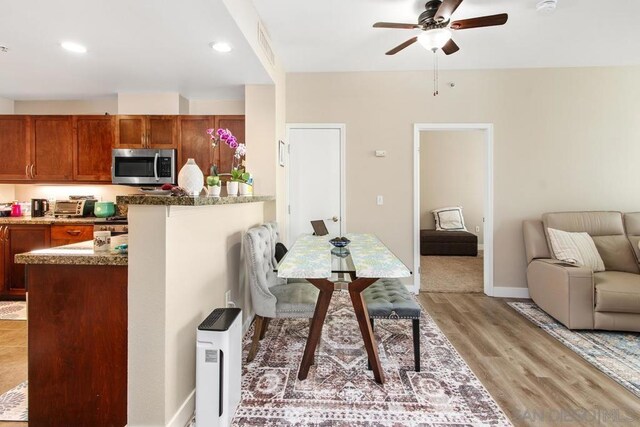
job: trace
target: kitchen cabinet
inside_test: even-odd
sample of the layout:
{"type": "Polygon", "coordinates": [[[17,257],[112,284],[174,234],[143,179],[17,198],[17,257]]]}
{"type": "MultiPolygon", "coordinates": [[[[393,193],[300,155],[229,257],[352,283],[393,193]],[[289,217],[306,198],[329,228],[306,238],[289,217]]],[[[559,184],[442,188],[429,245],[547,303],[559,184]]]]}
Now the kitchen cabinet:
{"type": "Polygon", "coordinates": [[[111,150],[115,143],[115,116],[94,116],[73,116],[74,139],[73,148],[73,181],[111,182],[111,150]]]}
{"type": "Polygon", "coordinates": [[[66,225],[53,224],[51,227],[51,235],[50,239],[51,247],[60,246],[87,241],[93,239],[93,225],[84,225],[80,224],[76,225],[66,225]]]}
{"type": "Polygon", "coordinates": [[[116,148],[141,148],[164,149],[173,149],[177,148],[177,116],[142,116],[118,115],[116,129],[116,148]]]}
{"type": "MultiPolygon", "coordinates": [[[[241,115],[234,115],[230,116],[215,116],[215,128],[225,128],[230,130],[232,134],[236,137],[239,143],[246,143],[245,138],[245,116],[241,115]]],[[[214,161],[218,167],[218,173],[229,173],[231,172],[235,150],[230,148],[228,145],[223,142],[216,147],[214,154],[214,161]]]]}
{"type": "Polygon", "coordinates": [[[213,116],[188,116],[179,116],[178,122],[179,126],[179,138],[180,142],[178,152],[178,162],[177,166],[178,170],[186,163],[189,158],[193,158],[202,171],[206,178],[210,172],[210,167],[214,160],[214,152],[209,135],[206,133],[206,129],[213,128],[215,124],[215,120],[213,116]]]}
{"type": "Polygon", "coordinates": [[[29,179],[28,170],[31,164],[31,157],[30,134],[29,130],[30,124],[29,116],[9,115],[0,115],[0,180],[5,180],[20,181],[29,179]]]}
{"type": "Polygon", "coordinates": [[[73,127],[72,116],[31,116],[31,143],[32,161],[29,171],[30,178],[39,181],[60,181],[71,180],[73,175],[73,127]]]}
{"type": "Polygon", "coordinates": [[[50,227],[47,225],[4,225],[3,239],[4,271],[1,295],[3,299],[24,299],[26,290],[25,287],[25,266],[21,264],[14,264],[14,258],[16,254],[50,247],[50,227]]]}

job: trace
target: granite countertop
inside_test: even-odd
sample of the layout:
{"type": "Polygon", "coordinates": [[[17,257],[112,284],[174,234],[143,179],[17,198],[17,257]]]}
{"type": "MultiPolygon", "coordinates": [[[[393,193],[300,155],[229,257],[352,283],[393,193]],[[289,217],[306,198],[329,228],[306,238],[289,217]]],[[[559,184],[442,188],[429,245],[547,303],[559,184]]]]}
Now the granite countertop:
{"type": "Polygon", "coordinates": [[[138,194],[117,196],[117,205],[153,205],[176,206],[198,206],[221,205],[261,202],[272,201],[276,200],[274,196],[261,196],[257,195],[251,196],[223,197],[200,197],[178,196],[164,196],[138,194]]]}
{"type": "Polygon", "coordinates": [[[36,225],[65,224],[83,224],[92,225],[100,218],[92,217],[68,218],[56,218],[52,216],[37,217],[25,216],[19,217],[0,217],[0,225],[13,225],[32,224],[36,225]]]}
{"type": "Polygon", "coordinates": [[[112,254],[109,252],[102,252],[96,253],[93,249],[93,241],[86,241],[78,243],[46,249],[42,249],[15,255],[15,262],[19,264],[48,264],[71,265],[93,265],[116,266],[128,266],[128,256],[120,254],[112,254]]]}

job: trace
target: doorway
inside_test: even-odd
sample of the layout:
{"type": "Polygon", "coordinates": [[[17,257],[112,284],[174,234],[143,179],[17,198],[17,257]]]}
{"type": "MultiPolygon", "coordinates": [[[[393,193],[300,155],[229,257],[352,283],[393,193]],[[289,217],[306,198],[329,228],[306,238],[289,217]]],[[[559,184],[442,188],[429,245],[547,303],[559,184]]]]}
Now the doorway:
{"type": "Polygon", "coordinates": [[[414,223],[413,227],[414,247],[414,291],[457,292],[483,292],[489,296],[493,296],[493,190],[492,185],[493,129],[491,124],[415,124],[414,129],[414,223]],[[443,226],[447,231],[433,231],[437,218],[452,221],[443,226]],[[446,208],[444,216],[437,212],[440,208],[446,208]]]}
{"type": "Polygon", "coordinates": [[[302,234],[311,234],[313,230],[309,221],[323,219],[330,235],[339,236],[346,234],[345,201],[345,124],[287,124],[287,132],[289,165],[287,178],[288,196],[288,223],[287,244],[293,244],[302,234]]]}

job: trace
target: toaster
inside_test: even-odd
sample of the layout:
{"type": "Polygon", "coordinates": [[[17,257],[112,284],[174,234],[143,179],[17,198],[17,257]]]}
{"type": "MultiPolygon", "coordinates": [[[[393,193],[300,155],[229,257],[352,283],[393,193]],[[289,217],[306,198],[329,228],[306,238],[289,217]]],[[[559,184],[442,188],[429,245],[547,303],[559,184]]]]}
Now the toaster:
{"type": "Polygon", "coordinates": [[[83,217],[92,216],[96,199],[84,199],[82,200],[55,200],[54,216],[59,217],[83,217]]]}

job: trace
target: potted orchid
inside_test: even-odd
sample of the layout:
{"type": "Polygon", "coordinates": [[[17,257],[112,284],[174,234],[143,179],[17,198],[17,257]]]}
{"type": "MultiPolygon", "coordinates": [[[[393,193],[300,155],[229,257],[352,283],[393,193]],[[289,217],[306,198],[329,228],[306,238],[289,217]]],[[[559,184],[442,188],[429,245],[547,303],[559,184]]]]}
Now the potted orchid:
{"type": "MultiPolygon", "coordinates": [[[[246,144],[238,142],[236,137],[227,129],[220,128],[218,129],[207,129],[207,133],[211,140],[212,147],[216,147],[219,143],[224,142],[230,148],[234,150],[234,154],[232,164],[232,169],[230,175],[230,179],[226,184],[228,196],[236,196],[240,190],[240,195],[252,195],[252,179],[250,174],[246,172],[244,165],[244,161],[246,154],[246,144]]],[[[217,167],[212,164],[212,173],[207,179],[213,183],[215,181],[221,183],[221,181],[215,179],[217,176],[217,167]]]]}

